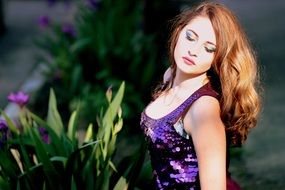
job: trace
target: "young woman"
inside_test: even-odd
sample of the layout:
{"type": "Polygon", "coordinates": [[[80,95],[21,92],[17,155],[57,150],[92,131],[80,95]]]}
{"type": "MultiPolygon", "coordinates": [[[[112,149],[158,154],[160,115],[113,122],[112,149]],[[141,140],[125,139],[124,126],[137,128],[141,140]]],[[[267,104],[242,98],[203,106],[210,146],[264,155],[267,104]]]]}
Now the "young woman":
{"type": "Polygon", "coordinates": [[[141,126],[144,131],[147,141],[157,189],[182,190],[194,189],[213,190],[239,189],[238,185],[231,180],[228,174],[228,158],[227,154],[229,146],[240,146],[245,140],[250,129],[255,127],[260,107],[259,97],[256,90],[257,76],[257,70],[256,61],[246,36],[233,13],[221,4],[206,2],[182,13],[176,18],[170,40],[169,53],[171,65],[164,75],[164,87],[154,93],[154,99],[143,111],[141,119],[141,126]]]}

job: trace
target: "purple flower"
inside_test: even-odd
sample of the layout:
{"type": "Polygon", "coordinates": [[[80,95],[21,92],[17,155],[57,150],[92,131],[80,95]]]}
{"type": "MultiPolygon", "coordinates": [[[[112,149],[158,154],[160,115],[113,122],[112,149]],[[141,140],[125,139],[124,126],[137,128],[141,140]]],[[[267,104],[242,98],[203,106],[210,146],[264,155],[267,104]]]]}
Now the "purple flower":
{"type": "Polygon", "coordinates": [[[76,32],[74,26],[73,25],[69,23],[66,23],[62,25],[62,32],[69,36],[74,37],[76,36],[76,32]]]}
{"type": "Polygon", "coordinates": [[[7,98],[8,98],[9,101],[17,104],[21,107],[25,106],[28,103],[29,99],[29,95],[26,94],[20,91],[21,92],[15,93],[10,93],[7,98]]]}
{"type": "Polygon", "coordinates": [[[40,28],[44,29],[48,27],[50,23],[50,18],[48,16],[44,15],[42,16],[38,19],[38,24],[40,28]]]}
{"type": "Polygon", "coordinates": [[[38,130],[41,137],[44,143],[49,144],[51,143],[50,136],[49,138],[48,131],[47,132],[46,128],[43,127],[39,127],[38,130]]]}
{"type": "Polygon", "coordinates": [[[10,132],[7,124],[5,120],[1,119],[0,120],[0,151],[3,148],[4,144],[7,140],[10,135],[10,132]]]}

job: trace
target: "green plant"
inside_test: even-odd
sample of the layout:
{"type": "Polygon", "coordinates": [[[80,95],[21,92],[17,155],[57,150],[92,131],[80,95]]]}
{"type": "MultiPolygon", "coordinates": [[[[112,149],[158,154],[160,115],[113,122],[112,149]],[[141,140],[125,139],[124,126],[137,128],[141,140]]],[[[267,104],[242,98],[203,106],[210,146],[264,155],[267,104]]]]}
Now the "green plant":
{"type": "Polygon", "coordinates": [[[99,127],[96,133],[91,123],[84,134],[84,138],[79,138],[78,119],[78,114],[79,110],[73,112],[69,120],[68,125],[66,128],[57,109],[56,97],[53,90],[50,91],[49,104],[47,117],[45,120],[30,111],[25,105],[27,102],[27,97],[19,93],[25,99],[12,96],[12,100],[20,105],[21,109],[18,124],[11,120],[2,110],[2,115],[5,120],[1,120],[0,125],[0,132],[1,136],[0,147],[0,189],[101,189],[126,189],[130,181],[130,172],[137,168],[138,162],[131,162],[127,170],[118,172],[112,160],[116,149],[116,142],[117,136],[123,126],[122,111],[120,107],[123,97],[125,86],[122,82],[116,95],[112,98],[112,93],[110,89],[106,94],[108,105],[107,110],[97,117],[99,127]],[[114,173],[118,176],[114,182],[114,173]]]}
{"type": "Polygon", "coordinates": [[[153,35],[146,35],[143,31],[143,1],[108,0],[94,1],[91,7],[86,5],[85,1],[81,0],[76,4],[77,10],[73,24],[73,28],[69,28],[68,32],[64,31],[62,26],[57,24],[53,24],[46,33],[46,35],[41,37],[37,43],[49,56],[42,61],[49,67],[47,75],[51,85],[60,96],[59,104],[72,110],[77,107],[80,101],[82,110],[87,110],[80,113],[89,121],[95,122],[94,117],[90,116],[88,110],[97,110],[101,107],[106,105],[102,99],[105,90],[111,86],[116,89],[120,84],[121,79],[126,81],[126,93],[128,94],[122,106],[124,109],[124,115],[128,123],[137,123],[138,116],[143,107],[143,102],[149,98],[144,94],[150,94],[149,84],[155,79],[155,72],[158,66],[156,63],[157,57],[157,51],[153,35]]]}

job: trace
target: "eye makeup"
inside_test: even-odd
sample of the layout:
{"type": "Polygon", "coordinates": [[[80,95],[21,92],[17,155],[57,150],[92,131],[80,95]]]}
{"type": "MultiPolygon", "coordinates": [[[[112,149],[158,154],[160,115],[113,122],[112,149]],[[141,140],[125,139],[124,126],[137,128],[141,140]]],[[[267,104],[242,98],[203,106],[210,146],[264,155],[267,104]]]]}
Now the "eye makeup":
{"type": "MultiPolygon", "coordinates": [[[[192,42],[198,41],[199,37],[197,33],[190,29],[187,29],[186,32],[186,39],[192,42]]],[[[208,41],[204,43],[204,47],[206,52],[210,53],[214,53],[216,50],[216,49],[215,45],[211,42],[208,41]]]]}
{"type": "Polygon", "coordinates": [[[206,52],[210,53],[214,53],[216,51],[216,47],[212,45],[206,45],[204,46],[206,51],[206,52]]]}
{"type": "Polygon", "coordinates": [[[193,31],[188,29],[187,31],[186,29],[186,38],[190,41],[196,41],[198,37],[193,31]]]}

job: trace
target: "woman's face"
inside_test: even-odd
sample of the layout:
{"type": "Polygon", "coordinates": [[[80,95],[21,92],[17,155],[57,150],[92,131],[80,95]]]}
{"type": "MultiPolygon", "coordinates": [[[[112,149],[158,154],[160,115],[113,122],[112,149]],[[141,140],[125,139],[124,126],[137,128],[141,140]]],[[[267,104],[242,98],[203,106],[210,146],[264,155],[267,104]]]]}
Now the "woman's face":
{"type": "Polygon", "coordinates": [[[206,71],[210,69],[214,56],[216,49],[216,38],[214,30],[210,20],[206,17],[198,16],[189,22],[181,31],[178,38],[174,51],[174,58],[177,66],[177,70],[191,77],[199,76],[205,74],[206,77],[206,71]]]}

